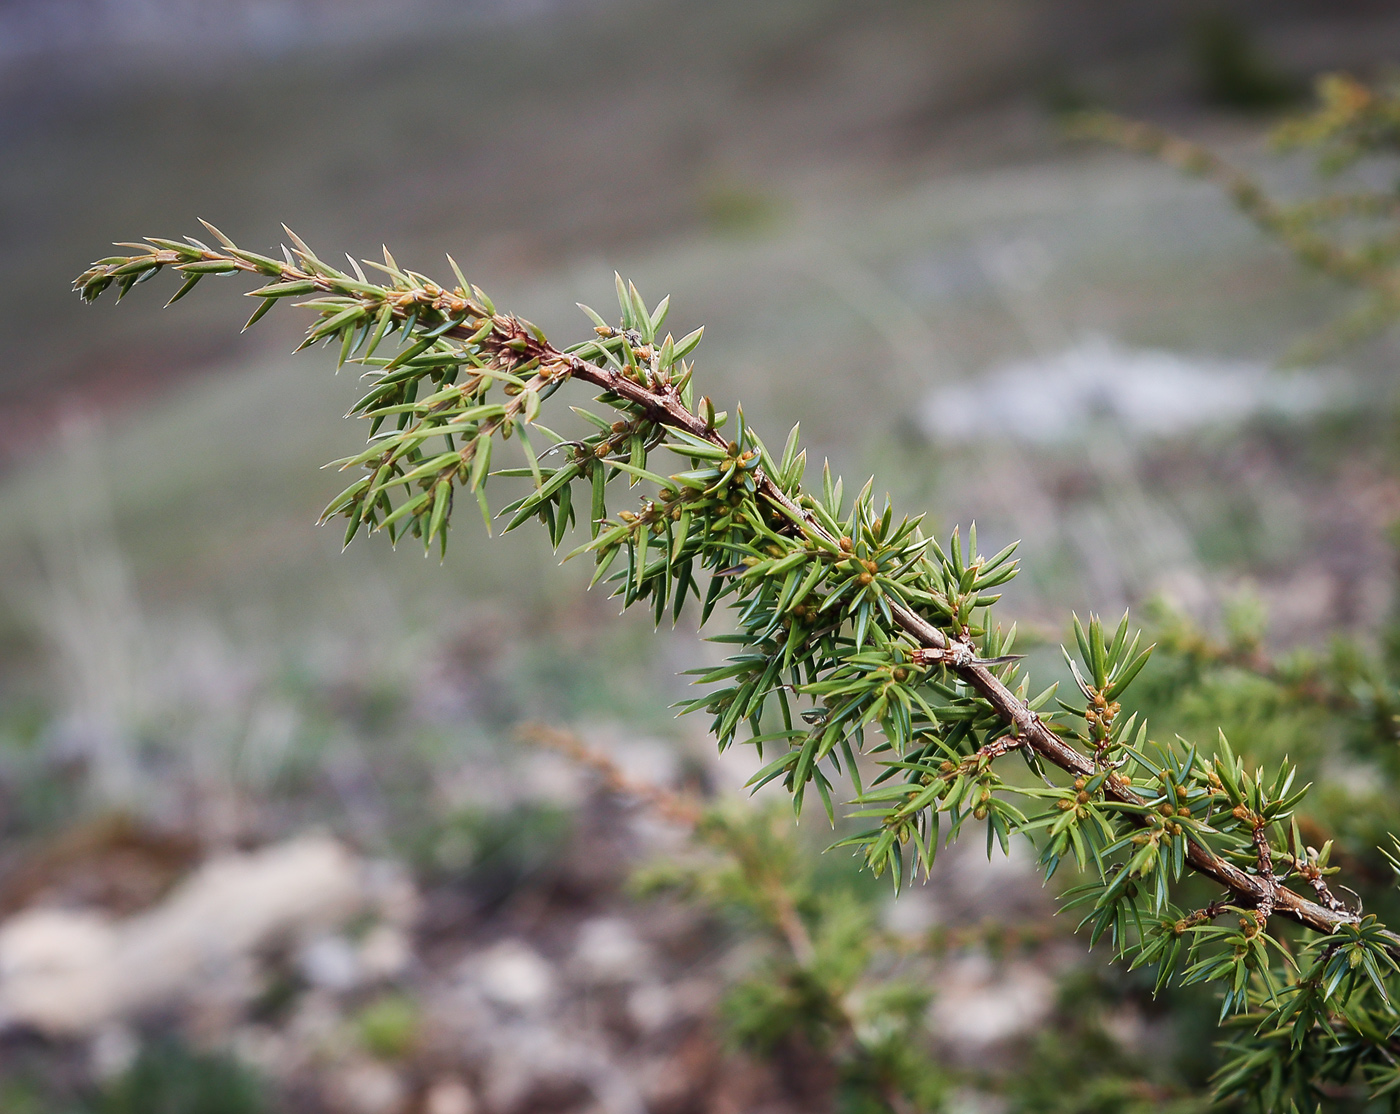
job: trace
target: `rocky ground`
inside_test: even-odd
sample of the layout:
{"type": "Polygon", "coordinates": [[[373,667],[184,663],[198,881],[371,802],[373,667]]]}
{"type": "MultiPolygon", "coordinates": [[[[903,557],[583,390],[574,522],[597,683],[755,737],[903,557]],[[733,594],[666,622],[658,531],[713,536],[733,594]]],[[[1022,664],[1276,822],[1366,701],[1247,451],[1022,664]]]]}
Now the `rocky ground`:
{"type": "MultiPolygon", "coordinates": [[[[815,1050],[794,1046],[768,1059],[743,1054],[728,1043],[718,1012],[727,984],[763,958],[763,942],[703,906],[675,899],[636,900],[626,883],[637,863],[683,849],[687,833],[563,767],[555,790],[568,805],[534,855],[506,845],[496,853],[442,844],[438,859],[459,865],[418,875],[404,862],[366,857],[330,835],[312,833],[246,850],[208,851],[180,836],[114,820],[89,823],[33,855],[12,857],[0,887],[8,915],[0,926],[0,1072],[15,1092],[42,1067],[50,1101],[76,1101],[120,1080],[176,1037],[184,1048],[217,1051],[264,1080],[279,1109],[357,1114],[525,1114],[530,1111],[683,1112],[806,1111],[829,1102],[830,1070],[815,1050]]],[[[1055,1007],[1054,973],[1080,962],[1073,944],[1043,934],[1046,900],[1026,865],[953,853],[932,880],[886,910],[886,927],[917,950],[941,940],[932,974],[938,988],[924,1030],[950,1063],[994,1064],[1044,1021],[1055,1007]],[[981,920],[1041,926],[1023,945],[990,949],[975,930],[981,920]]],[[[530,839],[516,818],[514,838],[530,839]]]]}

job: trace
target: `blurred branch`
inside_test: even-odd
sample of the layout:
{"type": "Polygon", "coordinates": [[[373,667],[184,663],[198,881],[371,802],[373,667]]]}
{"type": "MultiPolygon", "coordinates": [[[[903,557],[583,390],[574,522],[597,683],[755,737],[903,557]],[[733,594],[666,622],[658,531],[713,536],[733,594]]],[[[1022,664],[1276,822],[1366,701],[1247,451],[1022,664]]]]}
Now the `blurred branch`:
{"type": "MultiPolygon", "coordinates": [[[[785,855],[775,855],[771,838],[758,839],[759,828],[768,824],[763,816],[738,824],[718,808],[707,808],[690,796],[633,778],[609,757],[569,732],[537,723],[522,725],[517,734],[524,741],[554,750],[597,775],[607,790],[635,800],[667,822],[688,828],[692,841],[717,853],[738,872],[738,885],[720,885],[721,892],[757,915],[765,928],[786,947],[785,961],[793,970],[767,969],[761,977],[775,981],[797,980],[805,984],[801,992],[805,998],[815,994],[821,1005],[806,1022],[826,1030],[814,1044],[828,1048],[839,1069],[841,1061],[866,1054],[861,1033],[862,1019],[849,1009],[849,981],[837,973],[847,965],[824,964],[800,907],[803,897],[800,875],[790,867],[795,848],[784,847],[785,855]]],[[[910,1095],[919,1088],[877,1072],[877,1096],[896,1114],[909,1114],[925,1108],[910,1095]]]]}
{"type": "MultiPolygon", "coordinates": [[[[1070,137],[1100,141],[1152,157],[1191,176],[1213,182],[1264,233],[1287,248],[1302,264],[1367,293],[1364,303],[1289,354],[1293,360],[1313,358],[1373,334],[1400,318],[1400,195],[1393,190],[1342,192],[1290,202],[1273,197],[1259,180],[1206,147],[1151,124],[1100,111],[1074,114],[1066,125],[1070,137]]],[[[1320,78],[1317,88],[1320,105],[1313,114],[1286,123],[1275,132],[1275,145],[1281,149],[1306,148],[1318,151],[1319,170],[1327,176],[1369,157],[1392,159],[1400,152],[1400,88],[1371,89],[1342,74],[1320,78]]]]}

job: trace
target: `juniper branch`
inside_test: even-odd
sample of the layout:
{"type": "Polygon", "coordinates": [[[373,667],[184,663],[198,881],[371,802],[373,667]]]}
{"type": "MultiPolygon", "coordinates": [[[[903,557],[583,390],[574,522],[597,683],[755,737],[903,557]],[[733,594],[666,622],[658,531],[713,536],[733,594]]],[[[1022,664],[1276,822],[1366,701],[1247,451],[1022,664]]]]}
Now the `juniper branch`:
{"type": "MultiPolygon", "coordinates": [[[[570,493],[575,480],[592,484],[591,540],[575,551],[595,554],[595,584],[625,550],[628,567],[613,576],[626,605],[650,597],[659,623],[671,592],[675,618],[689,594],[702,599],[702,624],[726,595],[740,612],[742,655],[702,680],[734,684],[687,707],[712,711],[721,747],[748,721],[758,746],[780,739],[789,748],[758,780],[784,779],[798,808],[810,783],[832,809],[823,763],[848,774],[878,827],[851,839],[873,868],[901,877],[903,845],[913,836],[918,862],[931,863],[940,813],[988,822],[988,841],[1044,828],[1048,871],[1070,852],[1103,873],[1090,920],[1124,946],[1137,913],[1137,881],[1156,885],[1150,909],[1169,912],[1167,879],[1188,866],[1228,892],[1228,907],[1277,914],[1327,936],[1362,920],[1336,903],[1318,904],[1285,886],[1261,851],[1302,797],[1285,768],[1270,786],[1247,773],[1227,746],[1214,762],[1159,746],[1160,759],[1148,757],[1144,725],[1119,716],[1117,699],[1147,661],[1123,623],[1109,636],[1097,620],[1075,632],[1089,681],[1070,662],[1087,705],[1059,707],[1085,720],[1088,734],[1076,734],[1046,709],[1055,687],[1031,699],[1005,651],[1014,636],[973,621],[999,598],[987,592],[1015,574],[1010,548],[988,560],[977,555],[974,527],[966,559],[956,530],[947,552],[920,532],[918,519],[894,523],[892,507],[877,511],[868,484],[843,522],[841,486],[826,473],[821,497],[803,489],[796,427],[780,462],[737,413],[732,440],[709,399],[694,400],[688,356],[701,336],[659,338],[669,302],[649,311],[634,288],[617,281],[622,324],[610,326],[594,313],[595,338],[561,350],[523,318],[498,311],[485,293],[462,278],[451,289],[401,267],[385,252],[386,286],[330,268],[297,238],[281,260],[245,251],[209,226],[220,246],[155,239],[93,265],[75,284],[88,301],[116,283],[120,294],[169,267],[185,276],[175,301],[208,275],[247,273],[273,280],[250,294],[263,300],[250,325],[280,299],[297,297],[316,316],[303,345],[339,342],[339,358],[365,364],[374,383],[354,411],[372,420],[370,448],[339,463],[367,471],[326,508],[349,519],[346,544],[363,528],[445,545],[455,489],[471,491],[490,525],[484,485],[490,475],[530,476],[534,491],[507,507],[508,529],[540,516],[557,548],[577,514],[570,493]],[[569,380],[591,385],[620,418],[613,422],[579,410],[598,432],[569,441],[537,422],[542,404],[569,380]],[[1073,789],[1016,790],[992,772],[993,762],[1013,750],[1073,777],[1073,789]],[[606,484],[621,475],[656,485],[660,498],[607,518],[606,484]],[[875,788],[862,788],[854,752],[875,720],[886,738],[872,752],[894,752],[875,788]],[[491,472],[492,445],[517,433],[529,467],[491,472]],[[662,444],[693,467],[669,477],[647,470],[648,453],[662,444]],[[531,429],[543,431],[567,460],[546,470],[528,439],[531,429]],[[804,732],[793,727],[788,691],[821,701],[804,732]],[[997,794],[1051,799],[1050,810],[1032,822],[997,794]],[[763,707],[777,701],[786,729],[761,734],[763,707]],[[385,337],[397,331],[401,348],[390,360],[374,355],[385,337]],[[711,574],[703,597],[691,568],[697,559],[711,574]],[[1223,833],[1235,843],[1224,854],[1207,843],[1223,833]]],[[[1202,932],[1166,916],[1166,937],[1202,932]]],[[[1378,928],[1367,936],[1397,948],[1400,939],[1378,928]]]]}

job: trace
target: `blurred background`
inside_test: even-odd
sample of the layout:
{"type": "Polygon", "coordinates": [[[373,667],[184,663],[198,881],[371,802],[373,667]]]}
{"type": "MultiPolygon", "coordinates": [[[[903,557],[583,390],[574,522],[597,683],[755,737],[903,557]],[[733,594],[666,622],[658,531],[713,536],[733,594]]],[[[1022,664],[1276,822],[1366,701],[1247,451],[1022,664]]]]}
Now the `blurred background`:
{"type": "MultiPolygon", "coordinates": [[[[1400,12],[1382,0],[894,0],[880,5],[818,0],[0,0],[0,805],[0,1111],[329,1112],[356,1114],[820,1110],[845,1101],[818,1054],[734,1038],[732,985],[765,954],[751,924],[684,896],[639,896],[635,869],[686,852],[687,838],[562,754],[518,738],[529,722],[563,727],[646,783],[736,797],[757,763],[745,752],[716,759],[701,722],[671,718],[691,667],[723,657],[685,622],[657,634],[556,563],[538,536],[459,529],[445,564],[314,527],[339,478],[319,466],[357,450],[363,432],[342,420],[357,383],[314,355],[291,358],[302,322],[283,311],[241,336],[239,290],[211,283],[169,310],[145,287],[123,305],[81,306],[68,283],[114,239],[193,234],[204,216],[252,251],[272,248],[286,223],[328,259],[379,254],[442,278],[449,251],[493,298],[565,342],[587,334],[578,300],[608,312],[615,268],[655,300],[670,293],[676,335],[706,324],[697,370],[715,400],[738,401],[771,443],[800,418],[808,449],[858,485],[867,475],[943,532],[976,519],[985,552],[1020,537],[1024,570],[1003,604],[1053,672],[1070,609],[1172,608],[1210,630],[1240,606],[1267,614],[1269,647],[1321,644],[1336,630],[1374,632],[1392,609],[1396,341],[1385,335],[1296,367],[1281,357],[1346,304],[1347,294],[1262,237],[1215,188],[1133,155],[1064,137],[1064,113],[1096,105],[1154,121],[1213,147],[1284,193],[1309,188],[1311,159],[1270,153],[1268,129],[1308,105],[1313,77],[1336,69],[1375,79],[1400,57],[1400,12]]],[[[1209,1013],[1123,991],[1070,933],[1025,855],[988,862],[976,848],[947,855],[932,882],[893,902],[837,861],[818,861],[822,886],[848,888],[885,932],[929,946],[918,1030],[941,1068],[938,1103],[949,1110],[1188,1108],[1210,1068],[1209,1013]],[[1093,999],[1095,1063],[1120,1065],[1109,1097],[1064,1104],[1054,1039],[1093,999]]],[[[1318,763],[1335,793],[1366,792],[1364,769],[1318,763]]]]}

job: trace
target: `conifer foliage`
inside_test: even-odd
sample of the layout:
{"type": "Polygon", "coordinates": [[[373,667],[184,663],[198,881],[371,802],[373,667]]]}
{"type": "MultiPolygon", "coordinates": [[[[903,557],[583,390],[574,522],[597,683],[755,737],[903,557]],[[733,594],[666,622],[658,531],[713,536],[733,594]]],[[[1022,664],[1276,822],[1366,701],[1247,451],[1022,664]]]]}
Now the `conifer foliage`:
{"type": "Polygon", "coordinates": [[[796,809],[848,810],[865,824],[843,842],[897,887],[931,866],[941,843],[979,827],[990,852],[1019,836],[1034,841],[1047,877],[1069,863],[1083,878],[1067,895],[1090,942],[1107,941],[1129,965],[1155,968],[1156,983],[1211,983],[1219,989],[1221,1018],[1241,1018],[1219,1091],[1267,1109],[1312,1109],[1330,1084],[1364,1078],[1377,1095],[1400,1092],[1396,1005],[1400,936],[1337,895],[1330,845],[1308,846],[1297,819],[1306,791],[1291,763],[1257,769],[1222,735],[1208,746],[1156,738],[1131,704],[1133,683],[1151,655],[1127,622],[1075,621],[1066,657],[1075,688],[1032,687],[1014,651],[1015,631],[992,618],[1000,587],[1017,574],[1013,548],[982,556],[974,527],[939,541],[876,495],[873,479],[851,495],[825,465],[811,483],[797,428],[770,446],[737,409],[727,414],[697,390],[692,359],[701,331],[677,339],[665,330],[669,300],[650,306],[633,285],[617,279],[618,313],[611,321],[586,308],[592,335],[558,348],[533,324],[500,309],[455,266],[448,286],[385,259],[347,272],[327,264],[294,234],[279,258],[246,251],[206,224],[211,242],[152,238],[96,263],[75,281],[86,301],[115,286],[119,297],[167,269],[183,280],[172,302],[212,275],[256,277],[254,323],[279,302],[290,302],[312,318],[305,340],[365,369],[368,388],[352,412],[369,421],[367,448],[338,462],[354,478],[324,513],[345,522],[345,539],[380,532],[445,552],[459,498],[508,531],[537,520],[556,549],[583,535],[569,555],[593,560],[594,578],[659,622],[679,620],[691,599],[702,625],[724,604],[736,633],[715,636],[733,651],[722,667],[696,671],[703,691],[685,710],[707,714],[719,748],[752,743],[767,761],[753,784],[782,783],[796,809]],[[493,480],[510,475],[526,482],[527,493],[492,512],[493,480]],[[1194,874],[1216,895],[1201,907],[1183,903],[1184,881],[1194,874]]]}

